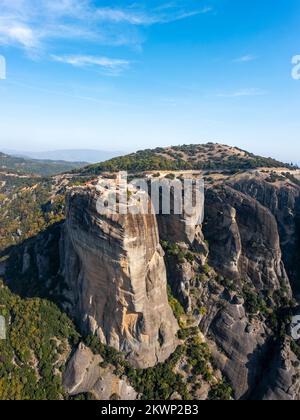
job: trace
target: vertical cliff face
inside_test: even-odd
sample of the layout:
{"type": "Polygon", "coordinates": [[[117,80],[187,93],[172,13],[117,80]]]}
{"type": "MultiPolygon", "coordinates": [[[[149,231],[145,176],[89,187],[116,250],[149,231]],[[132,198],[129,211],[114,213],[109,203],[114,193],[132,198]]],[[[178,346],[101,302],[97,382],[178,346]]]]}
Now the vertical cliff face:
{"type": "Polygon", "coordinates": [[[205,313],[200,320],[200,329],[208,340],[216,363],[231,385],[236,399],[298,399],[299,380],[296,380],[295,358],[288,341],[283,345],[276,330],[284,322],[280,315],[292,305],[291,300],[299,290],[299,273],[297,259],[299,255],[299,186],[285,178],[281,181],[267,174],[247,173],[207,185],[205,197],[205,221],[202,228],[196,224],[190,237],[184,234],[184,219],[177,216],[159,216],[158,220],[161,234],[164,239],[177,243],[182,250],[188,249],[193,255],[194,260],[180,263],[171,255],[167,257],[169,281],[176,296],[190,313],[196,314],[199,305],[205,308],[205,313]],[[199,299],[196,305],[191,296],[195,296],[199,299]],[[257,305],[252,306],[257,296],[257,305]]]}
{"type": "Polygon", "coordinates": [[[280,313],[291,309],[291,299],[299,289],[299,279],[296,261],[299,241],[297,230],[297,220],[299,216],[299,187],[287,179],[279,180],[264,174],[247,174],[235,176],[227,182],[218,184],[208,188],[206,195],[206,218],[204,234],[209,243],[209,263],[221,279],[225,278],[225,286],[208,293],[207,314],[200,324],[205,334],[210,336],[215,347],[214,356],[217,363],[232,385],[237,399],[297,399],[299,395],[299,382],[296,378],[296,373],[294,361],[295,356],[290,349],[290,343],[286,339],[282,352],[282,339],[278,339],[278,332],[270,322],[272,316],[280,326],[284,321],[280,313]],[[261,296],[268,310],[257,307],[249,313],[249,295],[245,294],[245,287],[251,289],[252,296],[261,296]],[[222,302],[222,310],[216,307],[222,302]]]}
{"type": "Polygon", "coordinates": [[[176,334],[178,326],[168,302],[166,272],[162,249],[160,245],[157,225],[155,215],[134,214],[105,216],[98,213],[96,207],[100,195],[106,193],[86,188],[71,191],[67,200],[67,218],[63,248],[65,257],[64,264],[64,275],[69,288],[68,298],[69,302],[69,310],[78,321],[86,333],[97,334],[103,343],[127,354],[134,365],[141,367],[149,367],[168,358],[176,347],[176,334]]]}
{"type": "Polygon", "coordinates": [[[277,290],[282,287],[291,288],[282,259],[282,253],[280,245],[280,239],[277,222],[270,210],[251,197],[226,185],[221,188],[209,189],[206,195],[206,212],[207,218],[205,230],[206,237],[210,243],[210,261],[215,268],[226,277],[233,278],[238,282],[243,282],[247,281],[253,284],[257,290],[277,290]]]}
{"type": "MultiPolygon", "coordinates": [[[[201,225],[203,221],[204,213],[204,183],[201,182],[201,177],[194,175],[193,180],[194,184],[190,183],[190,177],[187,182],[184,176],[180,179],[176,179],[173,185],[171,182],[170,199],[170,214],[164,214],[161,211],[157,216],[160,238],[162,240],[175,243],[179,243],[186,247],[193,246],[204,252],[205,245],[201,229],[201,225]],[[182,190],[184,188],[184,195],[182,190]]],[[[164,185],[163,180],[159,180],[157,184],[164,185]]]]}
{"type": "Polygon", "coordinates": [[[268,177],[260,174],[256,174],[251,176],[244,174],[238,182],[232,181],[232,187],[255,200],[270,211],[274,217],[276,221],[280,241],[280,245],[282,253],[282,257],[290,282],[295,294],[300,294],[300,285],[299,281],[300,271],[299,245],[300,241],[300,226],[299,222],[300,212],[300,187],[296,184],[280,177],[272,183],[268,182],[268,177]]]}
{"type": "MultiPolygon", "coordinates": [[[[168,303],[166,288],[166,276],[174,293],[189,315],[199,326],[211,349],[215,362],[233,389],[237,399],[297,399],[299,392],[299,381],[294,379],[298,373],[296,358],[291,349],[289,341],[280,339],[284,326],[284,313],[293,307],[292,298],[296,296],[299,285],[297,263],[299,206],[300,188],[286,179],[281,183],[268,181],[268,175],[248,173],[208,185],[205,197],[205,223],[200,225],[200,208],[191,215],[148,215],[136,214],[105,216],[99,214],[96,209],[97,198],[107,192],[89,187],[75,189],[68,196],[65,232],[62,248],[64,275],[69,288],[68,297],[68,309],[81,325],[83,331],[97,334],[102,342],[125,353],[135,366],[148,367],[166,359],[176,348],[176,334],[178,327],[168,303]],[[166,267],[160,239],[166,242],[166,267]]],[[[135,211],[140,206],[139,202],[133,200],[130,205],[135,211]]]]}

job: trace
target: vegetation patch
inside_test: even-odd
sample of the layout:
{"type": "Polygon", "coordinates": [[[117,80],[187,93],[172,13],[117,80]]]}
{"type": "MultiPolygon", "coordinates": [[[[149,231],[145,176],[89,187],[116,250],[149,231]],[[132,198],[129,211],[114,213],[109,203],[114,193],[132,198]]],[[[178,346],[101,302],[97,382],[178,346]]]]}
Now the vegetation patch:
{"type": "Polygon", "coordinates": [[[79,336],[70,320],[53,303],[39,299],[22,299],[18,296],[13,294],[6,288],[1,280],[0,285],[0,314],[6,319],[7,335],[7,340],[0,340],[0,400],[58,400],[66,397],[62,387],[61,375],[71,349],[79,341],[79,336]]]}

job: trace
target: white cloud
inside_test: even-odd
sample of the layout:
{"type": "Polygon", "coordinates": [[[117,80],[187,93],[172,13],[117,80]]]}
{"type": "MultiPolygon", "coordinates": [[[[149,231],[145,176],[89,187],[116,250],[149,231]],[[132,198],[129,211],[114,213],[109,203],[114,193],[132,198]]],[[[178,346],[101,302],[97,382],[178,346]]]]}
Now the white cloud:
{"type": "Polygon", "coordinates": [[[61,56],[52,55],[52,59],[57,62],[71,65],[77,67],[84,67],[95,66],[105,70],[112,75],[117,75],[129,66],[130,64],[129,60],[116,59],[104,57],[99,57],[83,55],[79,55],[61,56]]]}
{"type": "Polygon", "coordinates": [[[98,35],[106,40],[113,31],[106,25],[115,25],[114,32],[124,39],[125,26],[118,28],[118,24],[127,24],[130,32],[130,26],[146,26],[160,23],[162,24],[191,17],[197,15],[209,13],[212,9],[208,7],[189,11],[187,7],[177,6],[175,2],[164,8],[145,8],[141,5],[135,4],[122,8],[105,7],[97,8],[93,0],[0,0],[0,25],[2,33],[2,40],[0,37],[0,43],[17,42],[27,48],[35,48],[45,39],[60,36],[63,40],[66,32],[57,30],[63,26],[71,28],[73,33],[94,34],[94,40],[98,35]],[[6,21],[4,26],[1,22],[6,21]]]}
{"type": "Polygon", "coordinates": [[[26,50],[41,49],[45,41],[54,38],[68,39],[71,35],[76,39],[89,36],[96,31],[90,25],[83,23],[91,11],[89,7],[90,0],[0,0],[0,44],[17,46],[25,48],[26,50]]]}
{"type": "Polygon", "coordinates": [[[85,48],[91,44],[99,46],[132,46],[140,50],[144,37],[138,28],[158,24],[165,24],[203,14],[210,13],[211,7],[191,9],[189,7],[176,2],[167,4],[161,3],[161,7],[145,6],[141,3],[127,4],[127,7],[97,7],[95,0],[0,0],[0,46],[5,45],[22,48],[30,57],[47,56],[54,54],[62,60],[71,57],[64,54],[69,52],[63,50],[66,44],[62,41],[68,41],[68,45],[80,41],[83,54],[75,60],[73,55],[69,64],[85,66],[90,65],[113,69],[124,69],[129,63],[123,60],[109,61],[92,61],[91,57],[84,55],[85,48]],[[54,41],[60,39],[60,44],[54,41]]]}
{"type": "Polygon", "coordinates": [[[86,0],[42,0],[42,3],[46,11],[47,11],[53,15],[58,16],[62,16],[75,17],[79,18],[84,19],[87,12],[90,12],[90,1],[86,0]]]}
{"type": "Polygon", "coordinates": [[[10,28],[9,29],[8,33],[10,37],[26,47],[27,48],[32,48],[36,46],[37,44],[36,38],[31,28],[23,26],[14,26],[10,28]]]}
{"type": "Polygon", "coordinates": [[[267,92],[261,89],[255,88],[246,88],[234,92],[228,93],[222,93],[218,95],[219,97],[232,98],[248,97],[263,96],[267,94],[267,92]]]}
{"type": "Polygon", "coordinates": [[[125,22],[134,25],[142,25],[152,23],[152,18],[146,14],[135,12],[109,8],[104,8],[102,9],[97,9],[95,17],[100,20],[105,21],[116,23],[121,23],[125,22]]]}
{"type": "Polygon", "coordinates": [[[249,54],[250,55],[245,55],[238,58],[234,59],[234,62],[241,63],[251,62],[256,60],[257,58],[256,56],[249,54]]]}
{"type": "Polygon", "coordinates": [[[112,59],[105,57],[98,57],[78,55],[68,56],[57,56],[53,55],[52,58],[56,61],[65,63],[70,64],[76,66],[82,66],[95,65],[103,67],[108,67],[113,68],[123,66],[128,66],[130,61],[117,59],[112,59]]]}
{"type": "Polygon", "coordinates": [[[19,45],[29,49],[34,48],[38,46],[38,37],[35,36],[33,30],[28,27],[17,23],[9,25],[0,27],[0,42],[2,41],[3,44],[11,44],[11,43],[19,45]]]}
{"type": "MultiPolygon", "coordinates": [[[[164,9],[160,9],[158,13],[157,10],[151,13],[152,12],[139,11],[125,10],[113,8],[101,8],[97,9],[96,14],[96,18],[101,20],[108,21],[116,23],[120,23],[124,22],[133,25],[151,25],[161,23],[168,23],[174,21],[180,20],[199,15],[208,13],[212,11],[212,9],[208,7],[202,9],[193,11],[171,10],[173,11],[168,10],[168,13],[160,13],[164,9]]],[[[172,8],[171,6],[165,10],[172,8]]]]}

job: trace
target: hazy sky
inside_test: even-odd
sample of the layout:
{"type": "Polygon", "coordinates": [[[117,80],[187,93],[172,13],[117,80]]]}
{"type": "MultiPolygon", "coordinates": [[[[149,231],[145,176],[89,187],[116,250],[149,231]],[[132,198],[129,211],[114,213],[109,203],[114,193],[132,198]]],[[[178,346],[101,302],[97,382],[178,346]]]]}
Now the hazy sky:
{"type": "Polygon", "coordinates": [[[5,57],[7,65],[7,79],[0,81],[0,147],[22,150],[40,150],[68,148],[88,148],[126,151],[165,145],[214,141],[238,146],[254,152],[300,163],[300,81],[292,78],[292,57],[300,54],[300,0],[197,0],[173,1],[149,0],[145,2],[80,0],[0,0],[0,55],[5,57]]]}

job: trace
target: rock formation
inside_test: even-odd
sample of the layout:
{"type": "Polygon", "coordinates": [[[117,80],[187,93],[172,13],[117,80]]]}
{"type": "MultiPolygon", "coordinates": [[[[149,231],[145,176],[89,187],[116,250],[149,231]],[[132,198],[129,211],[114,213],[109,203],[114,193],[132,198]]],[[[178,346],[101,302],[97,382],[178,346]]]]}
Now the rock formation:
{"type": "Polygon", "coordinates": [[[252,198],[226,185],[216,189],[207,191],[206,198],[206,217],[205,236],[210,244],[210,261],[213,267],[225,276],[243,282],[250,281],[257,290],[270,289],[277,290],[281,287],[291,288],[283,263],[277,222],[271,211],[252,198]]]}
{"type": "MultiPolygon", "coordinates": [[[[108,193],[104,188],[99,191],[92,188],[77,188],[69,194],[67,202],[67,218],[64,242],[62,246],[64,258],[63,269],[68,288],[69,310],[86,334],[97,334],[101,342],[127,354],[133,365],[140,367],[149,367],[166,360],[176,347],[176,334],[178,326],[168,302],[166,272],[162,249],[160,245],[157,225],[155,215],[131,214],[102,215],[97,210],[97,201],[108,193]]],[[[130,207],[139,206],[139,202],[135,201],[130,207]]]]}
{"type": "Polygon", "coordinates": [[[300,284],[299,280],[300,272],[299,243],[300,235],[299,226],[300,204],[300,190],[299,185],[292,182],[288,182],[290,178],[279,177],[276,182],[268,182],[268,176],[257,173],[254,175],[244,174],[237,180],[232,180],[231,184],[233,188],[249,196],[266,208],[270,210],[276,221],[280,242],[280,246],[282,254],[282,259],[289,278],[290,283],[296,295],[300,293],[300,284]]]}
{"type": "Polygon", "coordinates": [[[199,240],[184,240],[178,218],[165,216],[157,218],[165,239],[169,237],[179,245],[195,252],[195,263],[175,264],[173,256],[168,259],[168,276],[172,289],[187,310],[193,310],[192,296],[196,294],[205,309],[205,315],[201,317],[200,328],[209,341],[216,363],[232,386],[236,399],[298,399],[300,384],[296,367],[297,363],[288,341],[283,346],[277,338],[278,333],[271,330],[267,318],[269,313],[274,317],[280,306],[280,301],[289,302],[299,293],[299,238],[300,190],[299,186],[285,178],[273,180],[268,174],[258,173],[246,173],[207,185],[205,197],[205,221],[203,227],[195,225],[199,240]],[[253,295],[260,296],[267,306],[266,314],[248,314],[244,297],[245,289],[251,290],[253,295]],[[203,274],[203,266],[208,257],[210,272],[203,274]],[[202,279],[206,279],[206,285],[195,281],[199,272],[202,279]]]}
{"type": "MultiPolygon", "coordinates": [[[[227,384],[232,388],[232,398],[239,400],[300,400],[300,342],[291,338],[291,317],[300,314],[300,172],[288,167],[281,169],[279,162],[254,156],[238,149],[210,144],[204,146],[186,146],[148,151],[87,168],[83,172],[60,175],[50,179],[28,179],[16,174],[2,173],[0,189],[5,198],[1,204],[1,235],[0,276],[11,291],[23,298],[40,297],[60,305],[75,323],[85,342],[91,343],[92,351],[72,337],[65,348],[58,346],[57,353],[62,365],[70,357],[63,376],[64,388],[72,396],[88,392],[98,399],[137,399],[137,391],[151,396],[152,378],[169,399],[183,399],[187,396],[202,399],[223,397],[230,395],[227,384]],[[114,175],[105,171],[126,168],[143,171],[147,193],[132,185],[124,192],[130,204],[117,204],[129,213],[110,214],[99,212],[99,199],[106,209],[111,192],[120,196],[120,186],[113,191],[109,189],[114,175]],[[181,214],[175,214],[175,187],[193,174],[195,181],[202,170],[205,177],[205,218],[202,222],[202,207],[198,206],[181,214]],[[170,214],[144,213],[140,211],[148,197],[150,181],[160,182],[173,182],[170,197],[170,214]],[[110,365],[98,355],[96,345],[100,342],[124,353],[124,365],[110,365]],[[131,369],[152,367],[167,360],[178,344],[183,344],[163,368],[142,372],[131,369]],[[167,281],[173,295],[169,299],[182,328],[177,340],[178,325],[168,301],[167,281]],[[84,340],[85,336],[95,334],[100,340],[84,340]],[[104,185],[96,185],[101,172],[104,185]],[[128,377],[137,386],[138,390],[131,388],[128,377]],[[174,393],[174,382],[181,384],[174,393]],[[75,181],[82,186],[72,187],[75,181]]],[[[39,355],[37,351],[31,358],[38,381],[40,376],[39,355]]],[[[10,364],[15,368],[14,355],[8,365],[2,357],[14,382],[10,364]]],[[[54,361],[53,374],[60,378],[59,366],[54,361]]],[[[182,200],[182,191],[176,197],[182,200]]]]}
{"type": "MultiPolygon", "coordinates": [[[[137,190],[129,191],[131,213],[127,214],[105,215],[97,212],[97,201],[108,194],[105,187],[98,189],[90,185],[71,189],[67,197],[66,221],[25,244],[18,258],[13,258],[13,263],[22,277],[22,292],[33,269],[37,274],[38,280],[53,298],[59,297],[62,284],[57,276],[59,259],[58,238],[60,238],[60,273],[67,287],[64,293],[64,307],[80,327],[83,334],[96,334],[103,343],[123,352],[134,367],[148,368],[166,360],[176,347],[178,326],[167,300],[167,278],[174,294],[185,308],[194,325],[198,325],[213,355],[215,363],[233,389],[235,399],[268,399],[295,400],[300,398],[299,363],[284,328],[285,312],[293,309],[293,298],[299,297],[300,287],[299,240],[300,186],[287,177],[273,177],[268,173],[247,173],[221,177],[207,184],[205,198],[205,219],[202,226],[197,208],[192,215],[174,215],[134,214],[141,203],[136,197],[137,190]],[[159,240],[174,244],[183,256],[189,253],[191,258],[178,259],[178,255],[164,255],[159,240]]],[[[65,388],[72,395],[89,392],[99,399],[118,395],[122,399],[138,398],[124,378],[117,378],[111,370],[100,370],[99,365],[102,359],[81,345],[69,362],[64,379],[65,388]]],[[[6,272],[11,273],[10,263],[6,262],[6,272]]]]}
{"type": "Polygon", "coordinates": [[[91,350],[81,343],[69,362],[63,377],[63,382],[64,388],[68,394],[72,396],[80,394],[91,393],[96,399],[101,400],[117,399],[126,400],[133,400],[137,399],[137,394],[135,391],[125,380],[121,379],[113,373],[113,367],[109,366],[102,368],[101,364],[103,360],[100,355],[94,355],[91,350]]]}
{"type": "Polygon", "coordinates": [[[249,287],[253,291],[253,295],[262,296],[268,307],[267,313],[275,315],[281,298],[286,302],[291,301],[293,294],[299,287],[295,258],[298,241],[297,234],[297,220],[299,213],[299,204],[300,188],[284,179],[280,182],[269,181],[268,174],[242,174],[231,178],[228,182],[218,183],[207,189],[206,196],[206,217],[204,234],[209,243],[209,263],[223,281],[224,287],[208,292],[206,304],[207,314],[201,321],[201,328],[205,335],[210,337],[216,362],[233,387],[236,399],[299,399],[299,382],[297,378],[295,356],[291,350],[289,341],[281,345],[276,332],[272,331],[266,315],[250,314],[245,311],[244,289],[249,287]]]}

